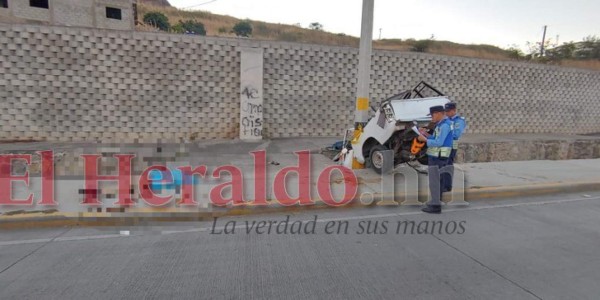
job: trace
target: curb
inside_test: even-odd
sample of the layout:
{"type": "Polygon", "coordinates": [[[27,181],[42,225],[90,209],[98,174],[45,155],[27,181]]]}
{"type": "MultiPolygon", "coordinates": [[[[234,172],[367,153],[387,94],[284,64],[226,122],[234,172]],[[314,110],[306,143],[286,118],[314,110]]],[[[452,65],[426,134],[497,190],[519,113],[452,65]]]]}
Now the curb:
{"type": "MultiPolygon", "coordinates": [[[[111,213],[44,213],[13,215],[0,215],[0,229],[12,229],[81,226],[85,227],[98,226],[125,226],[146,225],[151,223],[168,222],[209,221],[216,217],[241,216],[288,212],[288,213],[303,212],[320,209],[348,209],[362,207],[384,206],[388,205],[397,206],[408,198],[417,199],[422,202],[427,200],[428,195],[422,193],[417,195],[413,194],[400,197],[390,194],[374,196],[387,203],[363,204],[357,199],[342,207],[331,207],[320,201],[310,206],[294,206],[288,207],[282,206],[266,207],[235,207],[227,209],[219,209],[208,212],[190,212],[172,211],[111,213]]],[[[536,196],[600,190],[600,180],[585,182],[559,182],[507,187],[487,187],[479,188],[475,187],[462,191],[454,191],[453,196],[464,192],[464,199],[468,202],[493,199],[528,196],[536,196]]]]}
{"type": "Polygon", "coordinates": [[[465,198],[470,201],[497,198],[507,198],[517,196],[536,196],[554,194],[559,194],[572,193],[586,191],[596,191],[600,190],[600,178],[599,180],[582,182],[562,182],[538,184],[527,186],[503,187],[472,188],[466,192],[465,198]]]}

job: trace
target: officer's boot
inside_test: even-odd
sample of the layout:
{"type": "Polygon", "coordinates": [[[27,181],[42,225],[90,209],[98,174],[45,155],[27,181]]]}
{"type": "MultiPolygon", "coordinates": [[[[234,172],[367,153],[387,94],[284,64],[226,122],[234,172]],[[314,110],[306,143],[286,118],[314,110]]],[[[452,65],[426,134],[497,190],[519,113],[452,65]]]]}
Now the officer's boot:
{"type": "Polygon", "coordinates": [[[426,207],[422,209],[422,211],[427,213],[434,214],[440,214],[442,211],[441,205],[427,205],[426,207]]]}

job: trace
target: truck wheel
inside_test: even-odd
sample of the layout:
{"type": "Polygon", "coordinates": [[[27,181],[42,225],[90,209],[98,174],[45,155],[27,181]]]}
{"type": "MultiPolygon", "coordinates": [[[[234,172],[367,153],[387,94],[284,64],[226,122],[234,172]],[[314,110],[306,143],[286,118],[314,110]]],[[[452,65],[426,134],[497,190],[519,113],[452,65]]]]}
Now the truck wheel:
{"type": "Polygon", "coordinates": [[[382,169],[384,165],[384,156],[382,152],[388,150],[385,146],[379,145],[373,146],[370,152],[369,159],[370,165],[376,173],[381,174],[382,174],[382,169]]]}

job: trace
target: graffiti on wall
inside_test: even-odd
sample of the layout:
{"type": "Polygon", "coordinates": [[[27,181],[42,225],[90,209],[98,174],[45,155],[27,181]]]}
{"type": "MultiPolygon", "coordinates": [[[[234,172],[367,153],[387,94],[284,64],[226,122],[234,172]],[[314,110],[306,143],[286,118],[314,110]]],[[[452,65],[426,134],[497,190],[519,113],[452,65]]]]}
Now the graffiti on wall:
{"type": "Polygon", "coordinates": [[[240,139],[245,140],[257,140],[262,139],[263,133],[263,126],[264,122],[263,117],[263,54],[262,49],[252,48],[245,48],[241,51],[240,114],[240,139]]]}
{"type": "Polygon", "coordinates": [[[263,122],[262,118],[263,112],[263,108],[262,103],[258,103],[259,93],[257,89],[250,86],[248,86],[243,89],[242,94],[242,100],[241,107],[242,115],[240,133],[241,136],[262,137],[262,128],[263,122]]]}

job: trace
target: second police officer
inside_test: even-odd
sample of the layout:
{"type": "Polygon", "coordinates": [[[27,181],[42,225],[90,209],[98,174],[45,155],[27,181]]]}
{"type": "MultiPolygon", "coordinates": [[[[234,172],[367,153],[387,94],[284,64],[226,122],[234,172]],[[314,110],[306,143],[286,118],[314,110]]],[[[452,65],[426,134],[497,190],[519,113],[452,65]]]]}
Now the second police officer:
{"type": "Polygon", "coordinates": [[[458,148],[458,143],[460,139],[464,133],[466,128],[466,122],[465,118],[457,114],[457,103],[451,102],[445,105],[446,116],[451,123],[451,127],[453,138],[453,145],[451,154],[449,158],[448,165],[449,166],[448,171],[450,172],[442,174],[443,177],[446,177],[445,182],[446,185],[442,188],[444,192],[452,191],[452,186],[454,175],[454,164],[458,148]]]}

